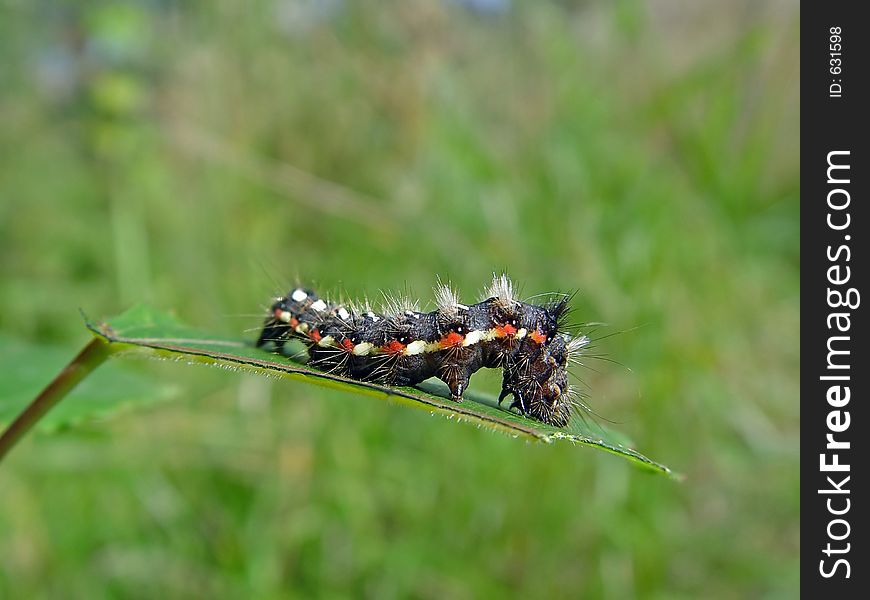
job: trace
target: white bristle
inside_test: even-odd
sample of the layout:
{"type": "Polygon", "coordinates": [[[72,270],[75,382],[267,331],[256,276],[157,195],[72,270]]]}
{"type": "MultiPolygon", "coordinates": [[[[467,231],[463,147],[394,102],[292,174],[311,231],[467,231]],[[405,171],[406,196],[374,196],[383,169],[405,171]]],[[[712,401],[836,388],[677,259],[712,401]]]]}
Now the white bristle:
{"type": "Polygon", "coordinates": [[[419,312],[419,307],[418,303],[407,295],[399,294],[392,294],[382,291],[383,299],[382,311],[385,315],[390,316],[400,315],[408,311],[415,312],[419,312]]]}
{"type": "Polygon", "coordinates": [[[569,357],[576,358],[582,351],[585,348],[590,344],[590,338],[585,335],[580,335],[575,337],[574,337],[567,341],[566,347],[569,357]]]}

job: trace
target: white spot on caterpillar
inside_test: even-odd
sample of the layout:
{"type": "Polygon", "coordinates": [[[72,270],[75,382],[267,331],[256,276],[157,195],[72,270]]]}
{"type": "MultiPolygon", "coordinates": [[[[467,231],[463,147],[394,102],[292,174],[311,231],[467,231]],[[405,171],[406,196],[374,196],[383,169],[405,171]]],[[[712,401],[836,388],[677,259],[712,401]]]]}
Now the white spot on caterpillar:
{"type": "Polygon", "coordinates": [[[405,352],[406,355],[416,355],[424,352],[426,348],[427,343],[423,340],[416,340],[407,345],[405,352]]]}
{"type": "Polygon", "coordinates": [[[318,343],[319,346],[324,347],[328,347],[332,346],[335,340],[334,340],[333,336],[327,335],[329,336],[322,337],[320,341],[318,343]]]}
{"type": "Polygon", "coordinates": [[[469,307],[466,305],[460,303],[456,303],[455,306],[460,309],[465,311],[469,310],[469,307]]]}
{"type": "Polygon", "coordinates": [[[321,299],[318,299],[317,301],[312,304],[310,308],[316,311],[323,311],[327,306],[325,302],[321,299]]]}
{"type": "Polygon", "coordinates": [[[283,321],[281,322],[289,323],[292,317],[291,313],[287,311],[282,311],[280,315],[279,316],[279,320],[283,321]]]}
{"type": "Polygon", "coordinates": [[[476,344],[484,338],[484,332],[479,330],[474,330],[467,333],[465,337],[462,344],[463,347],[467,347],[476,344]]]}
{"type": "Polygon", "coordinates": [[[528,330],[525,328],[521,328],[517,331],[516,336],[517,339],[522,339],[528,334],[528,330]]]}
{"type": "Polygon", "coordinates": [[[304,290],[300,289],[297,289],[292,292],[291,299],[297,302],[302,302],[308,298],[308,294],[304,290]]]}
{"type": "Polygon", "coordinates": [[[362,343],[355,345],[353,349],[353,354],[357,356],[363,356],[368,355],[373,346],[370,342],[363,342],[362,343]]]}
{"type": "Polygon", "coordinates": [[[309,328],[308,324],[304,323],[300,323],[294,330],[298,333],[303,334],[307,333],[307,332],[309,328]]]}
{"type": "Polygon", "coordinates": [[[350,318],[350,314],[344,307],[340,307],[337,312],[338,316],[343,320],[347,320],[350,318]]]}

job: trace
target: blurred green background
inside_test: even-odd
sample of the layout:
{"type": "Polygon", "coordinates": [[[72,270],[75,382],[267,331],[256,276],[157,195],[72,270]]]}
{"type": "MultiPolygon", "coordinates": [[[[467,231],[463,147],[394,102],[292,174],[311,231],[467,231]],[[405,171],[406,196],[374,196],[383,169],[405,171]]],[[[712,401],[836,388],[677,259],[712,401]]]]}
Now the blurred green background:
{"type": "MultiPolygon", "coordinates": [[[[799,257],[798,3],[782,1],[732,3],[472,0],[358,2],[340,0],[61,2],[9,0],[0,7],[0,329],[8,353],[0,374],[37,368],[44,383],[88,339],[77,310],[108,317],[141,300],[175,311],[185,322],[249,338],[270,295],[298,280],[353,296],[407,288],[427,300],[436,275],[451,279],[471,302],[495,270],[507,269],[528,294],[576,289],[576,320],[608,322],[600,349],[623,366],[595,360],[583,374],[595,409],[635,439],[638,449],[688,475],[683,485],[643,474],[617,458],[587,449],[529,444],[347,393],[171,363],[118,360],[102,368],[95,383],[143,406],[51,435],[31,434],[0,467],[0,598],[277,597],[477,598],[492,597],[792,598],[798,594],[799,257]],[[140,387],[118,383],[135,375],[140,387]]],[[[497,390],[498,374],[480,374],[473,385],[497,390]]]]}

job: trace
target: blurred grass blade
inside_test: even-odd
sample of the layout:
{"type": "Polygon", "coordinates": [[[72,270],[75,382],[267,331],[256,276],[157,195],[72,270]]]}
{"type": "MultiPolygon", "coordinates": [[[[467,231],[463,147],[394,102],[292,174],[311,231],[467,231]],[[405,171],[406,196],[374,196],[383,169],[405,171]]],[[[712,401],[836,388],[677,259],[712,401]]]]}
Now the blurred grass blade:
{"type": "Polygon", "coordinates": [[[465,397],[467,402],[457,403],[450,400],[446,385],[429,380],[417,387],[388,387],[368,382],[355,381],[313,369],[283,356],[257,349],[249,341],[229,340],[185,326],[173,317],[142,304],[103,324],[88,323],[88,327],[102,340],[109,343],[114,351],[147,352],[156,356],[217,365],[292,379],[379,398],[422,409],[454,419],[533,441],[549,442],[564,441],[600,449],[620,456],[650,471],[676,477],[669,468],[652,460],[630,448],[626,437],[607,428],[575,418],[568,430],[554,428],[510,412],[499,406],[494,397],[469,391],[465,397]]]}

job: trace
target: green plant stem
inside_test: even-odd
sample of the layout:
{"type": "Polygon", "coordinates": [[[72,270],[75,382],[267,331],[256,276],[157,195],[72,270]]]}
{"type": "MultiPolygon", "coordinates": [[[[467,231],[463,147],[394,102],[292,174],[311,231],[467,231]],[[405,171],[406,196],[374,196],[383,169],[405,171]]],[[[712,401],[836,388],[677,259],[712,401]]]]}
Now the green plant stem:
{"type": "Polygon", "coordinates": [[[0,436],[0,462],[6,455],[25,434],[53,407],[58,403],[81,381],[105,361],[111,353],[110,343],[102,338],[93,338],[81,351],[24,410],[9,426],[0,436]]]}

